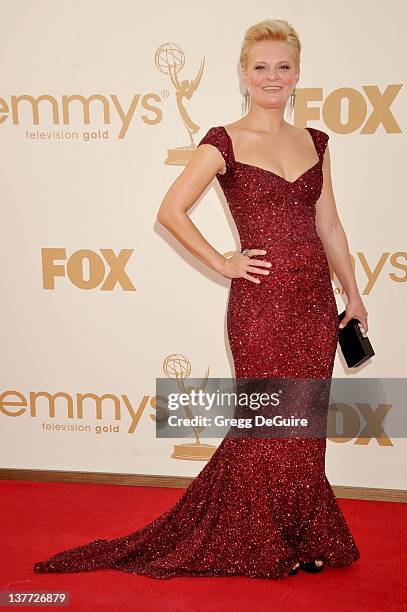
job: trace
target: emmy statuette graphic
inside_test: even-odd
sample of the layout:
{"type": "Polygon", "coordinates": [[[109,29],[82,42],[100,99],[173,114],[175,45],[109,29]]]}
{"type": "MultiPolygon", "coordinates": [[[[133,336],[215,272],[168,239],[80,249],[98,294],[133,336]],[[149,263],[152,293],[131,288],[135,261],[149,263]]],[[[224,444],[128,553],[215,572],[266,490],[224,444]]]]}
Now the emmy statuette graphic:
{"type": "Polygon", "coordinates": [[[184,98],[189,100],[198,87],[202,77],[205,57],[201,62],[198,72],[194,80],[178,80],[178,74],[185,64],[185,55],[183,50],[175,43],[165,43],[156,50],[155,57],[155,63],[157,68],[165,75],[169,75],[173,86],[174,86],[177,106],[180,115],[189,136],[190,143],[191,144],[167,150],[167,157],[164,164],[171,165],[187,165],[191,155],[197,146],[194,143],[193,136],[201,127],[193,122],[183,104],[184,98]]]}
{"type": "MultiPolygon", "coordinates": [[[[204,379],[199,386],[186,386],[184,379],[190,375],[191,367],[189,360],[182,355],[178,354],[172,354],[167,357],[163,364],[163,370],[167,378],[176,379],[179,389],[184,393],[190,395],[193,390],[198,392],[199,390],[203,391],[206,386],[209,372],[209,368],[207,368],[204,379]]],[[[200,460],[209,460],[217,447],[213,445],[200,443],[199,434],[204,430],[204,426],[191,426],[193,430],[195,438],[194,442],[174,445],[174,450],[171,457],[177,459],[200,460]]],[[[187,418],[192,419],[194,416],[190,406],[183,406],[187,418]]]]}

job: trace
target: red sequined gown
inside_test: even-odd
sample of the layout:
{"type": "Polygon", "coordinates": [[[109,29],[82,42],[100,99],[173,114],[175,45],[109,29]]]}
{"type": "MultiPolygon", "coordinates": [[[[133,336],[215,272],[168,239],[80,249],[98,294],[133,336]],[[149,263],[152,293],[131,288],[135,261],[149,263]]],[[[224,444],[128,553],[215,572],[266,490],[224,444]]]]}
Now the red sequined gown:
{"type": "MultiPolygon", "coordinates": [[[[326,438],[295,439],[237,438],[226,435],[211,458],[174,506],[141,529],[113,540],[99,539],[59,553],[34,565],[34,572],[78,572],[109,568],[161,578],[176,576],[217,576],[238,575],[274,579],[284,578],[297,561],[323,560],[325,566],[344,567],[359,559],[360,553],[325,474],[326,438]]],[[[261,280],[260,285],[242,278],[231,280],[227,316],[228,335],[235,366],[235,378],[331,378],[338,337],[338,317],[326,255],[315,228],[315,204],[320,195],[323,181],[322,162],[329,135],[315,128],[307,128],[315,147],[319,160],[292,183],[268,170],[236,161],[230,136],[223,126],[211,127],[198,145],[209,144],[218,148],[226,162],[226,172],[217,176],[240,235],[241,249],[256,248],[267,250],[266,260],[272,263],[269,276],[252,274],[261,280]]]]}

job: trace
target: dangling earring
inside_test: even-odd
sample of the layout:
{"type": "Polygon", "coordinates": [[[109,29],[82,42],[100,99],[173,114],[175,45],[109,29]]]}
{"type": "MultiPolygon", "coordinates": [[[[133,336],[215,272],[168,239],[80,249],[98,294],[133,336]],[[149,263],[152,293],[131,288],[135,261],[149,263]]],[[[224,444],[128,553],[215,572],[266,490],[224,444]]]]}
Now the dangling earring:
{"type": "Polygon", "coordinates": [[[296,95],[295,91],[295,87],[291,95],[290,96],[290,100],[289,104],[290,112],[289,111],[290,118],[294,108],[296,95]]]}
{"type": "Polygon", "coordinates": [[[247,88],[244,94],[244,102],[243,115],[248,113],[247,112],[250,110],[250,104],[251,100],[250,99],[250,90],[247,88]]]}

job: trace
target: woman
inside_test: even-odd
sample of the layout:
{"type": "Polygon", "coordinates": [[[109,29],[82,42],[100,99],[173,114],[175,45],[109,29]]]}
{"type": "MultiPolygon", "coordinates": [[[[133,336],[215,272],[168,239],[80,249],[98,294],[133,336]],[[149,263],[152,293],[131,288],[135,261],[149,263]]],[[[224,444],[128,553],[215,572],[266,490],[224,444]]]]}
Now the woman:
{"type": "MultiPolygon", "coordinates": [[[[367,314],[358,291],[350,259],[347,240],[337,214],[332,190],[327,133],[315,128],[300,129],[283,121],[287,101],[292,97],[299,78],[300,42],[294,29],[286,21],[268,20],[250,27],[245,36],[240,57],[244,84],[250,97],[250,109],[244,118],[228,125],[212,127],[201,140],[190,161],[166,194],[157,217],[192,254],[231,281],[227,315],[228,331],[237,379],[331,379],[338,336],[338,315],[330,279],[327,254],[348,297],[344,326],[351,317],[357,318],[367,332],[367,314]],[[186,213],[215,176],[219,180],[238,229],[243,252],[236,251],[227,259],[207,242],[186,213]]],[[[326,438],[264,438],[232,436],[228,433],[210,460],[173,507],[145,527],[115,540],[97,540],[57,554],[33,566],[35,572],[75,572],[107,567],[154,577],[239,575],[276,579],[296,574],[299,568],[311,572],[320,572],[325,564],[343,568],[361,557],[324,472],[326,438]]],[[[305,411],[313,409],[312,403],[305,403],[305,411]]]]}

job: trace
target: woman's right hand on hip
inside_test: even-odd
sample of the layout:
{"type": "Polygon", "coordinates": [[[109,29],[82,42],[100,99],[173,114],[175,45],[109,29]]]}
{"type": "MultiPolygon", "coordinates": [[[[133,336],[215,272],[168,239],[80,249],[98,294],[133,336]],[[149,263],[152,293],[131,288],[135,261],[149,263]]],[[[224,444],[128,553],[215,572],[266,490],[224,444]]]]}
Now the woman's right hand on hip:
{"type": "Polygon", "coordinates": [[[271,263],[267,261],[253,258],[257,255],[264,255],[267,251],[259,249],[246,249],[242,252],[234,251],[232,255],[225,257],[225,261],[222,270],[220,271],[222,275],[229,279],[238,278],[244,278],[259,285],[260,280],[250,274],[253,273],[264,275],[268,275],[270,270],[266,269],[271,267],[271,263]]]}

